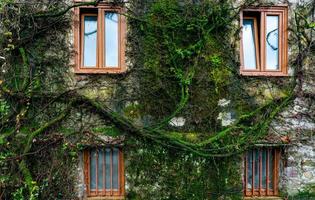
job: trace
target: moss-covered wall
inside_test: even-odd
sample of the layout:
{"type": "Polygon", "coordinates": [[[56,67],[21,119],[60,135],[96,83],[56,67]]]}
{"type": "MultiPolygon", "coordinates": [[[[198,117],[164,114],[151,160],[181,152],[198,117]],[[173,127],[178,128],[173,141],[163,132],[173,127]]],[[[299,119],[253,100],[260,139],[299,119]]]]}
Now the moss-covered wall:
{"type": "Polygon", "coordinates": [[[283,150],[280,181],[282,196],[301,194],[310,197],[314,183],[314,140],[312,136],[314,128],[314,53],[313,22],[314,2],[252,1],[185,1],[167,0],[151,1],[133,0],[126,3],[115,1],[110,3],[126,6],[128,23],[126,60],[128,64],[126,73],[121,74],[89,75],[75,74],[73,68],[73,54],[72,13],[66,9],[73,2],[59,1],[38,1],[31,4],[8,4],[2,11],[4,17],[1,23],[1,53],[4,57],[0,79],[1,91],[1,133],[0,188],[3,199],[81,199],[85,197],[85,187],[83,179],[82,151],[87,148],[121,144],[124,153],[127,199],[242,199],[242,156],[245,151],[258,145],[284,146],[283,150]],[[239,75],[239,13],[242,6],[272,5],[286,2],[289,7],[289,77],[248,77],[239,75]]]}

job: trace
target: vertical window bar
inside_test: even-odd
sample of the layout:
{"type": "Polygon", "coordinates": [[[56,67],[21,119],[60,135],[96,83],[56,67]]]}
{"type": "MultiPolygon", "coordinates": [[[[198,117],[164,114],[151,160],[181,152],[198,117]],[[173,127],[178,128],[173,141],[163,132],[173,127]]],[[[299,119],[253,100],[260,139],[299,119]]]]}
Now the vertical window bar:
{"type": "Polygon", "coordinates": [[[261,196],[262,192],[262,150],[259,150],[259,193],[261,196]]]}
{"type": "Polygon", "coordinates": [[[275,168],[274,166],[275,171],[274,178],[275,176],[274,189],[274,195],[278,195],[278,186],[279,170],[279,161],[280,157],[281,153],[280,155],[280,151],[279,149],[275,149],[275,168]]]}
{"type": "Polygon", "coordinates": [[[273,157],[273,181],[272,179],[273,183],[272,185],[273,187],[273,195],[275,195],[276,189],[276,184],[277,174],[276,176],[277,170],[277,161],[276,163],[277,159],[277,156],[276,149],[272,149],[274,150],[272,152],[274,156],[273,157]]]}
{"type": "Polygon", "coordinates": [[[90,151],[85,151],[86,161],[85,159],[86,165],[86,169],[85,169],[87,176],[86,178],[87,182],[86,181],[87,189],[87,193],[90,194],[90,188],[91,190],[90,185],[90,175],[91,177],[90,172],[90,156],[91,158],[90,153],[90,151]]]}
{"type": "Polygon", "coordinates": [[[117,188],[119,193],[120,191],[120,158],[119,160],[120,156],[120,151],[121,150],[117,149],[118,150],[117,155],[117,168],[118,172],[117,177],[117,181],[118,187],[117,188]]]}
{"type": "Polygon", "coordinates": [[[255,188],[254,190],[255,186],[255,154],[254,156],[255,152],[256,151],[252,150],[252,195],[254,195],[254,192],[255,188]]]}
{"type": "Polygon", "coordinates": [[[121,161],[120,163],[121,152],[119,148],[118,151],[118,159],[117,157],[118,161],[118,186],[119,194],[121,194],[121,161]]]}
{"type": "Polygon", "coordinates": [[[98,151],[99,151],[97,148],[96,153],[96,194],[98,194],[98,154],[99,156],[98,151]]]}
{"type": "Polygon", "coordinates": [[[102,156],[103,162],[103,167],[102,165],[103,169],[103,181],[102,179],[103,183],[103,193],[105,196],[106,191],[105,180],[105,174],[106,176],[105,171],[105,156],[106,152],[104,148],[103,150],[103,158],[102,156]]]}
{"type": "Polygon", "coordinates": [[[247,183],[248,176],[247,172],[248,174],[248,161],[247,156],[248,158],[248,153],[246,153],[245,156],[245,163],[244,164],[245,170],[244,174],[245,174],[244,180],[245,178],[244,182],[245,186],[244,184],[245,191],[244,192],[246,196],[247,190],[248,185],[247,187],[248,184],[247,183]]]}
{"type": "Polygon", "coordinates": [[[111,148],[110,154],[111,152],[110,161],[111,161],[110,168],[110,180],[111,190],[110,191],[112,197],[113,188],[112,179],[113,171],[112,167],[113,169],[113,149],[111,148]]]}
{"type": "Polygon", "coordinates": [[[269,195],[269,156],[270,152],[269,149],[266,150],[267,152],[266,167],[266,195],[269,195]]]}

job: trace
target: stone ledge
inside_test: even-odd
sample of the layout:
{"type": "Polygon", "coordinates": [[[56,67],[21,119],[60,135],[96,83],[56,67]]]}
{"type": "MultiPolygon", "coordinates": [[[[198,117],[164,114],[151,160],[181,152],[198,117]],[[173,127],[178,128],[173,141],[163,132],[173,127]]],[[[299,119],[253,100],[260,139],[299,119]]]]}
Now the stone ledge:
{"type": "Polygon", "coordinates": [[[111,197],[88,197],[83,200],[123,200],[126,198],[123,196],[113,196],[111,197]]]}
{"type": "Polygon", "coordinates": [[[245,197],[242,199],[247,200],[283,200],[283,198],[279,197],[245,197]]]}

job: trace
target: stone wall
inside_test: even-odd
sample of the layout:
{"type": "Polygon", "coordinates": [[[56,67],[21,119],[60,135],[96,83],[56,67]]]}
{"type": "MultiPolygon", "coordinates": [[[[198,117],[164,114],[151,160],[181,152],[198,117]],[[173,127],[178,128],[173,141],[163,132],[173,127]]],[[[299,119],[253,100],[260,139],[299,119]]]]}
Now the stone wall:
{"type": "MultiPolygon", "coordinates": [[[[311,57],[304,63],[303,72],[303,78],[297,86],[296,91],[299,95],[287,109],[285,110],[274,120],[270,129],[271,143],[285,143],[284,150],[281,161],[280,182],[281,192],[285,194],[294,195],[310,186],[314,187],[315,181],[315,124],[314,120],[315,116],[315,110],[314,97],[315,93],[314,74],[315,76],[314,67],[315,58],[311,57]]],[[[121,98],[132,95],[133,87],[129,87],[136,85],[134,77],[127,73],[127,75],[117,75],[111,76],[95,75],[73,75],[72,84],[71,88],[82,88],[81,93],[91,98],[95,98],[104,102],[109,106],[120,113],[124,113],[130,105],[137,105],[137,101],[131,100],[111,101],[119,96],[121,98]]],[[[247,82],[249,93],[256,97],[256,101],[261,105],[271,99],[287,95],[285,88],[278,85],[289,84],[291,80],[295,70],[292,66],[294,59],[298,54],[296,44],[289,42],[289,56],[290,62],[289,71],[290,77],[280,78],[252,78],[247,82]]],[[[218,119],[222,121],[222,126],[227,126],[231,124],[236,120],[232,110],[227,110],[230,100],[223,99],[219,103],[224,111],[219,114],[218,119]]],[[[287,3],[289,6],[289,26],[294,26],[293,18],[295,6],[301,1],[261,1],[261,3],[273,3],[278,4],[287,3]]],[[[83,182],[82,155],[79,155],[80,160],[78,164],[78,196],[83,199],[85,187],[83,182]]],[[[90,131],[97,126],[104,126],[101,122],[94,124],[94,116],[82,121],[84,121],[82,128],[86,131],[90,131]]],[[[170,121],[176,127],[182,127],[185,123],[186,119],[180,116],[170,121]]],[[[144,123],[137,114],[131,116],[139,124],[144,123]]],[[[128,171],[127,169],[125,177],[131,177],[128,171]]],[[[128,62],[129,64],[128,69],[133,68],[132,63],[128,62]]],[[[128,178],[127,178],[126,187],[128,193],[128,178]]],[[[125,153],[126,160],[128,160],[128,152],[125,153]]],[[[292,41],[291,32],[288,39],[292,41]]],[[[79,118],[80,113],[77,113],[77,118],[79,118]]],[[[73,121],[78,120],[74,116],[73,121]]]]}

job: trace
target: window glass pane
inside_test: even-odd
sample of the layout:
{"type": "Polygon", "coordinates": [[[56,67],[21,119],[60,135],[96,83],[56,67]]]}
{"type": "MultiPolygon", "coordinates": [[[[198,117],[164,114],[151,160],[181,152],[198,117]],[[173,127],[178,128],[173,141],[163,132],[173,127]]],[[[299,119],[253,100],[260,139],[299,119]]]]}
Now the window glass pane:
{"type": "Polygon", "coordinates": [[[104,159],[104,155],[103,150],[99,150],[98,153],[98,189],[103,189],[103,182],[104,178],[103,177],[104,159]]]}
{"type": "Polygon", "coordinates": [[[118,67],[118,56],[119,46],[118,35],[119,37],[118,28],[118,21],[119,17],[117,13],[111,12],[106,12],[105,15],[105,57],[106,67],[118,67]]]}
{"type": "Polygon", "coordinates": [[[252,153],[254,152],[250,151],[247,154],[247,187],[248,189],[252,189],[252,163],[253,165],[252,160],[253,162],[252,157],[252,153]]]}
{"type": "Polygon", "coordinates": [[[113,151],[113,181],[112,179],[113,183],[113,189],[118,189],[119,177],[118,172],[119,174],[118,166],[119,168],[118,164],[119,160],[119,150],[116,148],[114,148],[113,151]]]}
{"type": "Polygon", "coordinates": [[[243,37],[242,41],[243,43],[243,50],[244,64],[244,68],[247,69],[255,69],[257,68],[256,63],[256,50],[254,50],[258,47],[255,47],[255,37],[254,20],[252,19],[244,19],[243,22],[243,31],[242,29],[243,37]]]}
{"type": "Polygon", "coordinates": [[[266,164],[267,154],[267,150],[265,149],[263,150],[262,151],[262,188],[265,189],[266,189],[266,180],[267,182],[266,177],[267,179],[266,175],[266,171],[267,169],[266,164]]]}
{"type": "Polygon", "coordinates": [[[273,154],[274,150],[270,150],[269,153],[269,181],[268,179],[269,185],[269,189],[273,189],[273,176],[274,168],[274,164],[273,159],[274,161],[273,154]]]}
{"type": "Polygon", "coordinates": [[[278,49],[279,41],[279,17],[277,16],[267,16],[266,19],[266,69],[276,70],[279,69],[279,53],[278,49]]]}
{"type": "Polygon", "coordinates": [[[84,63],[84,67],[94,67],[96,66],[97,44],[97,16],[85,16],[84,19],[84,54],[83,59],[84,63]]]}
{"type": "Polygon", "coordinates": [[[259,187],[259,169],[260,171],[259,164],[259,151],[257,150],[255,150],[255,159],[254,157],[255,161],[254,159],[255,164],[254,162],[255,169],[254,182],[255,180],[254,185],[255,183],[254,187],[255,189],[259,187]]]}
{"type": "Polygon", "coordinates": [[[96,151],[94,150],[92,150],[90,154],[90,189],[96,189],[96,151]]]}
{"type": "Polygon", "coordinates": [[[106,148],[105,153],[105,173],[106,175],[105,179],[106,189],[111,189],[111,150],[110,148],[106,148]]]}

